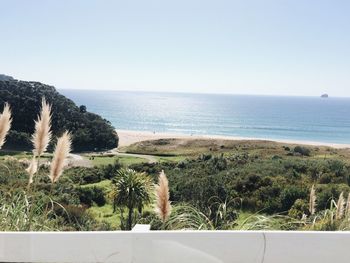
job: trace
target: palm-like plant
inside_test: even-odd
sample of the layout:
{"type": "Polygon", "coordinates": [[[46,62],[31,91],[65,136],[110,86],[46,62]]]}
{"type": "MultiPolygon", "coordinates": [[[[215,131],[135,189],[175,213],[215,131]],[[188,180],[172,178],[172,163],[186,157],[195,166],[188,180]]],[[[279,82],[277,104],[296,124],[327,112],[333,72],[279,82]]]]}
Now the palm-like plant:
{"type": "MultiPolygon", "coordinates": [[[[129,231],[132,228],[134,211],[136,208],[140,214],[144,206],[148,204],[152,201],[153,185],[152,179],[144,173],[139,173],[131,169],[121,169],[118,173],[118,177],[114,180],[113,203],[114,207],[119,206],[121,207],[121,212],[123,207],[125,207],[128,209],[127,228],[129,231]]],[[[121,219],[123,222],[123,217],[121,213],[121,219]]]]}

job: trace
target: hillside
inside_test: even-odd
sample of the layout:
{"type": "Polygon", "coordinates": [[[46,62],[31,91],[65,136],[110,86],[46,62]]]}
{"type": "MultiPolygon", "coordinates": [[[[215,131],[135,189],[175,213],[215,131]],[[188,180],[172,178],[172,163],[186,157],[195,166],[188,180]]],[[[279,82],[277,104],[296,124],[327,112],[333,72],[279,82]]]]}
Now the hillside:
{"type": "Polygon", "coordinates": [[[0,81],[9,81],[14,80],[13,77],[3,74],[0,74],[0,81]]]}
{"type": "Polygon", "coordinates": [[[30,137],[34,130],[34,122],[39,112],[42,98],[45,97],[48,102],[52,105],[52,130],[55,136],[60,134],[65,130],[69,130],[73,135],[73,147],[74,151],[89,151],[109,149],[117,147],[118,143],[118,137],[116,132],[109,122],[98,115],[93,113],[87,112],[85,106],[78,107],[73,101],[58,93],[54,87],[37,82],[33,82],[13,80],[7,78],[5,81],[0,80],[0,110],[2,110],[3,105],[6,101],[11,105],[13,116],[12,128],[4,148],[6,149],[27,150],[31,149],[30,137]]]}
{"type": "MultiPolygon", "coordinates": [[[[125,153],[149,153],[164,159],[171,158],[182,161],[172,162],[161,162],[154,164],[145,163],[130,165],[133,169],[150,174],[156,177],[158,172],[162,170],[166,171],[169,179],[171,200],[175,202],[186,202],[198,207],[203,211],[212,205],[213,197],[229,202],[235,209],[241,209],[246,212],[250,211],[270,214],[281,213],[295,216],[296,207],[301,205],[305,211],[301,211],[307,213],[309,189],[314,184],[317,189],[317,208],[322,210],[331,206],[331,200],[338,198],[340,192],[349,193],[350,171],[350,149],[338,149],[321,146],[304,146],[266,141],[242,140],[231,141],[227,140],[199,139],[195,140],[187,139],[161,139],[136,143],[124,148],[125,153]]],[[[296,213],[300,216],[300,207],[296,213]]]]}

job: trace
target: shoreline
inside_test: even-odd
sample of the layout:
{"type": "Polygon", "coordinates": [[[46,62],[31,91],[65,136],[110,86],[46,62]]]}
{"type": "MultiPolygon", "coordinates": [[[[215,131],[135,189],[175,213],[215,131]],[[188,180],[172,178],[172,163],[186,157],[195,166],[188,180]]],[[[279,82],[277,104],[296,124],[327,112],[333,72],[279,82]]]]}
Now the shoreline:
{"type": "Polygon", "coordinates": [[[250,137],[229,136],[223,135],[212,135],[186,134],[166,132],[139,131],[135,130],[129,130],[117,129],[116,131],[119,137],[119,147],[125,147],[137,142],[145,141],[149,140],[168,139],[174,138],[175,139],[198,139],[221,140],[233,140],[237,141],[241,140],[264,141],[268,141],[280,143],[293,144],[315,146],[322,146],[334,148],[339,149],[343,149],[350,148],[350,144],[329,143],[325,142],[310,141],[279,139],[256,138],[250,137]]]}

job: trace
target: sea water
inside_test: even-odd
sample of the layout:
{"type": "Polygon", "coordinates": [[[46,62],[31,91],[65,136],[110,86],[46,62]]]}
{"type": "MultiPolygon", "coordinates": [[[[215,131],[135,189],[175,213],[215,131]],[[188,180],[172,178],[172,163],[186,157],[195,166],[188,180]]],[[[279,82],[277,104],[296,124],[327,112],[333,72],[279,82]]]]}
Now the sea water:
{"type": "Polygon", "coordinates": [[[307,141],[350,144],[350,98],[291,97],[273,96],[259,96],[216,94],[162,93],[156,92],[105,91],[97,90],[59,90],[63,94],[72,100],[78,105],[85,105],[89,111],[99,114],[111,122],[116,129],[122,129],[146,131],[180,133],[198,135],[223,135],[267,139],[307,141]]]}

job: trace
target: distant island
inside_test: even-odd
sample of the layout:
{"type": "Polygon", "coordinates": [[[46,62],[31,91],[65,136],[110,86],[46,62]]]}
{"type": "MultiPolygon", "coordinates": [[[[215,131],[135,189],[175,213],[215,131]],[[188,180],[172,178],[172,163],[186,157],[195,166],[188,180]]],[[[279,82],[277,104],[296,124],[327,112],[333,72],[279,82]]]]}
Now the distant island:
{"type": "Polygon", "coordinates": [[[327,94],[323,94],[322,93],[321,98],[329,98],[329,95],[327,94]]]}
{"type": "Polygon", "coordinates": [[[34,122],[40,110],[41,101],[44,96],[52,106],[52,130],[55,131],[54,137],[61,135],[63,131],[68,130],[73,134],[73,150],[77,152],[86,151],[98,151],[111,149],[118,147],[118,136],[114,128],[109,121],[96,114],[88,112],[85,105],[78,106],[71,100],[57,92],[53,86],[46,85],[39,82],[29,81],[21,81],[5,75],[0,74],[0,111],[6,101],[10,104],[13,114],[12,128],[3,147],[7,149],[26,150],[32,149],[31,136],[34,130],[34,122]]]}

